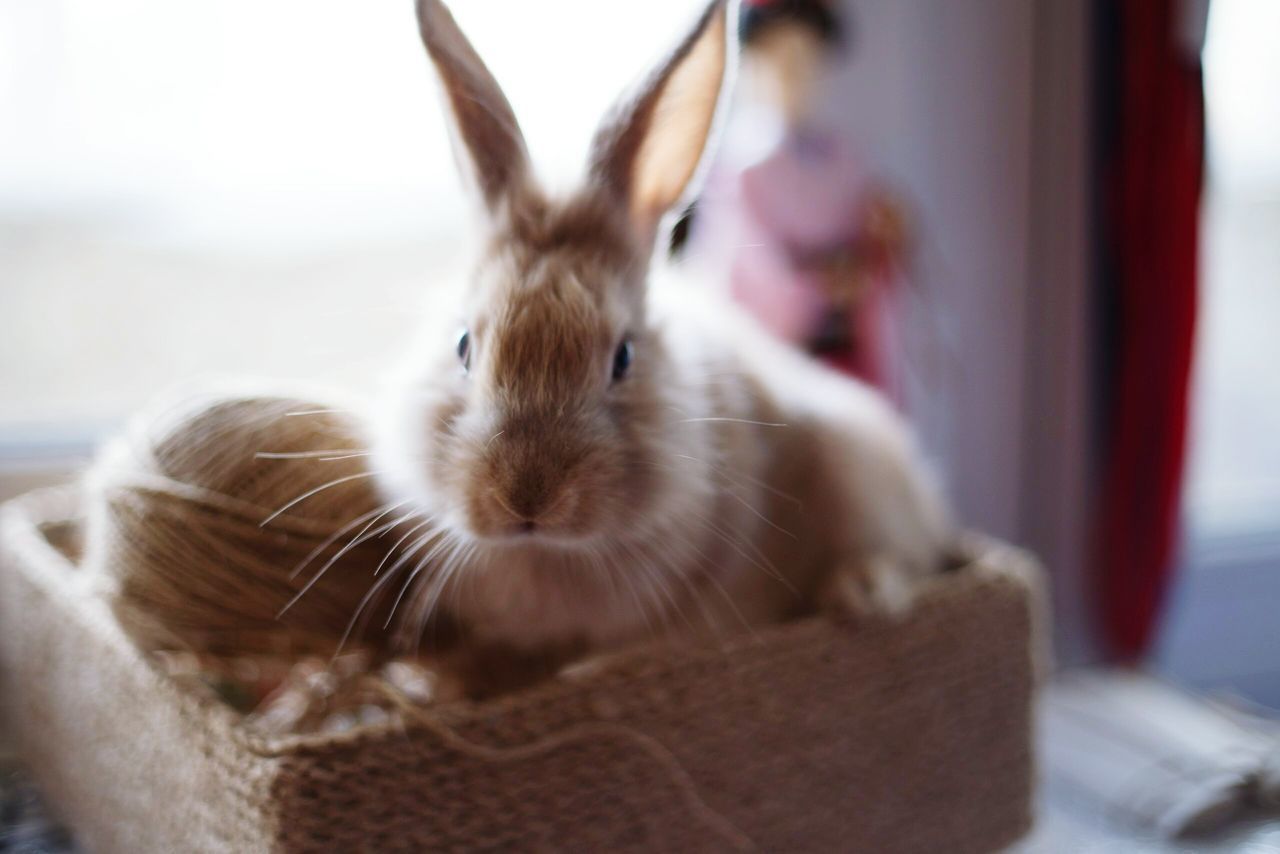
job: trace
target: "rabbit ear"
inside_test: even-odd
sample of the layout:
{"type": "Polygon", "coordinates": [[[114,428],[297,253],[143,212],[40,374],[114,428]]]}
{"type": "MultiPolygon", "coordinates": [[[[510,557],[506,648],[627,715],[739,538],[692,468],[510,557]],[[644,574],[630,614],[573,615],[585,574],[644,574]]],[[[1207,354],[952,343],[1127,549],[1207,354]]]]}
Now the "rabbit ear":
{"type": "Polygon", "coordinates": [[[448,8],[439,0],[418,0],[417,13],[422,40],[440,78],[452,118],[456,153],[470,162],[474,179],[489,210],[493,211],[524,178],[529,168],[528,152],[512,108],[496,81],[457,24],[448,8]]]}
{"type": "Polygon", "coordinates": [[[624,201],[634,228],[647,240],[654,236],[659,219],[682,198],[693,178],[714,125],[726,75],[730,33],[729,20],[731,4],[725,0],[712,0],[691,32],[664,63],[657,68],[636,95],[619,105],[598,131],[591,148],[591,175],[624,201]]]}

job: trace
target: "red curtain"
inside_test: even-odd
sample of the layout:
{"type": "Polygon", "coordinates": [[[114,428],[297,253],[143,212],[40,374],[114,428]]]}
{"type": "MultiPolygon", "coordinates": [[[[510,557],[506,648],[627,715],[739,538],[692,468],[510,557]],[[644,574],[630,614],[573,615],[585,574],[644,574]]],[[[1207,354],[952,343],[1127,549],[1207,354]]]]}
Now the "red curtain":
{"type": "Polygon", "coordinates": [[[1198,216],[1204,157],[1203,94],[1199,59],[1177,39],[1179,0],[1106,0],[1094,8],[1111,17],[1110,61],[1103,57],[1098,89],[1113,115],[1102,118],[1108,139],[1100,164],[1103,184],[1102,279],[1105,328],[1109,330],[1100,365],[1107,392],[1101,426],[1102,464],[1097,525],[1099,609],[1103,639],[1113,657],[1131,661],[1148,650],[1170,576],[1178,530],[1197,289],[1198,216]]]}

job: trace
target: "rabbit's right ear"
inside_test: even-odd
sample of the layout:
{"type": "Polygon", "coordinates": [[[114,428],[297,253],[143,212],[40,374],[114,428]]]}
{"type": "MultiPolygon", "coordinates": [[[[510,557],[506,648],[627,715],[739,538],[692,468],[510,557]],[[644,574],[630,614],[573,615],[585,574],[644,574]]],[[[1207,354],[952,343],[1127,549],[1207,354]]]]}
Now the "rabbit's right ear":
{"type": "Polygon", "coordinates": [[[448,8],[439,0],[418,0],[417,13],[421,38],[440,78],[451,116],[456,155],[463,161],[469,161],[471,175],[491,213],[525,180],[529,169],[528,151],[511,106],[492,75],[457,24],[448,8]]]}
{"type": "Polygon", "coordinates": [[[598,131],[592,146],[591,175],[625,205],[634,231],[645,240],[653,238],[659,219],[677,204],[690,189],[715,126],[730,69],[729,56],[732,45],[731,17],[735,8],[729,0],[710,0],[696,25],[665,62],[658,67],[635,96],[623,102],[598,131]]]}

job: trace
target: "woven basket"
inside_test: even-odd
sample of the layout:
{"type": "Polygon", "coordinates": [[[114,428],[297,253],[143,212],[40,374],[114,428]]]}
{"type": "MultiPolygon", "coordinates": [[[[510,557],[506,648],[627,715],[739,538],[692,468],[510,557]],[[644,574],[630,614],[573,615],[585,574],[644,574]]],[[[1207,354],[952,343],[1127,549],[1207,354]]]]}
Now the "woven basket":
{"type": "Polygon", "coordinates": [[[33,494],[0,510],[0,684],[11,736],[49,798],[87,848],[96,851],[405,851],[510,848],[548,850],[990,851],[1011,843],[1029,828],[1032,783],[1031,726],[1038,616],[1035,566],[1019,551],[987,544],[974,563],[931,584],[907,621],[852,629],[814,618],[770,629],[717,650],[648,649],[572,681],[560,679],[498,701],[441,705],[407,726],[375,728],[334,736],[257,737],[237,725],[235,713],[182,691],[161,676],[129,642],[75,564],[78,496],[65,491],[33,494]]]}

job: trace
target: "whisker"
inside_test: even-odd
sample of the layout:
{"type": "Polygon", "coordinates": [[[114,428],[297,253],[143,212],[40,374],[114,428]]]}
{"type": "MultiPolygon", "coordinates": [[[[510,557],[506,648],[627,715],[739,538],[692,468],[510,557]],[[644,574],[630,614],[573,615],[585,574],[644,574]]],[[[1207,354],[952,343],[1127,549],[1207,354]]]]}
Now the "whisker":
{"type": "MultiPolygon", "coordinates": [[[[407,564],[412,557],[422,549],[432,543],[434,538],[439,536],[441,532],[439,529],[432,529],[417,538],[414,542],[391,566],[388,570],[388,575],[394,575],[399,568],[407,564]]],[[[438,538],[435,542],[439,542],[438,538]]]]}
{"type": "MultiPolygon", "coordinates": [[[[735,539],[706,519],[702,518],[704,525],[743,558],[783,585],[797,597],[801,595],[791,582],[787,579],[760,552],[760,556],[764,562],[748,554],[744,549],[744,544],[735,539]]],[[[749,541],[745,547],[751,547],[749,541]]]]}
{"type": "Polygon", "coordinates": [[[623,543],[623,548],[632,561],[643,571],[652,588],[665,599],[670,608],[669,614],[679,616],[688,626],[691,632],[696,634],[696,630],[668,585],[666,575],[658,568],[629,548],[623,543]]]}
{"type": "Polygon", "coordinates": [[[396,576],[390,571],[386,576],[376,582],[362,598],[346,627],[333,656],[333,660],[338,657],[352,633],[369,603],[384,585],[396,576]]]}
{"type": "Polygon", "coordinates": [[[384,510],[373,519],[341,549],[333,555],[307,583],[280,611],[276,616],[276,620],[280,618],[316,584],[339,559],[366,538],[367,532],[385,515],[408,501],[407,499],[384,510]]]}
{"type": "MultiPolygon", "coordinates": [[[[608,584],[610,598],[621,596],[623,590],[612,566],[607,562],[601,549],[597,543],[589,541],[583,544],[579,557],[593,577],[603,578],[608,584]]],[[[637,597],[637,611],[647,618],[637,597]]]]}
{"type": "MultiPolygon", "coordinates": [[[[309,564],[325,550],[330,547],[345,533],[371,516],[376,511],[370,511],[344,527],[327,539],[307,556],[289,575],[291,581],[309,564]]],[[[376,515],[356,537],[353,543],[361,537],[382,518],[408,501],[408,500],[385,506],[377,511],[376,515]]],[[[378,536],[417,514],[416,510],[378,529],[376,533],[370,536],[378,536]]],[[[336,557],[340,557],[346,551],[345,547],[336,557]]]]}
{"type": "MultiPolygon", "coordinates": [[[[479,552],[480,543],[474,540],[467,543],[458,560],[460,572],[462,567],[472,563],[478,550],[479,552]]],[[[461,611],[462,601],[462,591],[463,585],[460,580],[458,584],[454,585],[453,591],[454,595],[453,600],[453,605],[455,612],[461,611]]]]}
{"type": "Polygon", "coordinates": [[[452,534],[447,532],[444,536],[437,540],[431,549],[426,552],[409,573],[396,598],[383,626],[384,630],[389,626],[400,603],[414,580],[433,558],[443,550],[450,541],[452,534]]]}
{"type": "Polygon", "coordinates": [[[728,591],[717,577],[716,571],[719,567],[697,544],[691,531],[685,530],[681,527],[672,528],[672,533],[680,537],[683,544],[700,558],[704,567],[704,571],[701,577],[712,584],[723,599],[728,607],[742,624],[745,629],[755,637],[758,637],[755,628],[746,618],[728,591]]]}
{"type": "Polygon", "coordinates": [[[429,599],[422,606],[415,634],[414,654],[418,655],[420,651],[422,638],[429,623],[434,615],[440,597],[451,580],[461,568],[462,564],[458,559],[465,544],[457,535],[451,535],[452,541],[449,552],[433,586],[429,599]]]}
{"type": "MultiPolygon", "coordinates": [[[[379,539],[403,523],[416,516],[422,516],[421,512],[417,510],[411,510],[411,511],[399,517],[387,526],[382,527],[377,536],[379,539]]],[[[431,516],[425,517],[428,521],[436,517],[431,516]]]]}
{"type": "Polygon", "coordinates": [[[377,508],[356,518],[324,540],[303,559],[291,572],[289,576],[290,580],[294,579],[306,566],[349,531],[380,512],[382,508],[377,508]]]}
{"type": "Polygon", "coordinates": [[[728,606],[745,628],[755,639],[759,639],[758,633],[755,626],[748,621],[728,591],[713,572],[706,572],[703,577],[712,584],[728,606]]]}
{"type": "MultiPolygon", "coordinates": [[[[420,523],[412,527],[407,531],[393,544],[377,566],[373,572],[373,576],[377,576],[390,558],[395,552],[397,548],[416,532],[429,525],[434,520],[434,516],[428,516],[420,523]]],[[[430,532],[422,537],[427,540],[434,532],[430,532]]]]}
{"type": "Polygon", "coordinates": [[[643,618],[648,632],[651,637],[656,637],[658,632],[649,609],[629,573],[624,570],[620,571],[615,558],[616,549],[611,547],[602,553],[601,557],[611,578],[617,578],[624,582],[627,590],[635,602],[637,610],[643,618]]]}
{"type": "Polygon", "coordinates": [[[727,479],[732,478],[740,478],[751,484],[759,487],[778,497],[793,503],[799,509],[803,510],[803,502],[795,496],[778,489],[764,481],[749,475],[738,472],[729,475],[723,467],[688,455],[676,454],[676,457],[708,466],[727,479]]]}
{"type": "Polygon", "coordinates": [[[735,423],[774,428],[786,428],[788,424],[776,422],[768,422],[728,417],[715,416],[705,417],[680,419],[676,423],[718,422],[735,423]]]}
{"type": "Polygon", "coordinates": [[[327,483],[308,491],[292,500],[272,513],[259,524],[260,528],[265,526],[291,508],[305,500],[321,492],[338,485],[356,480],[380,475],[382,472],[361,472],[335,479],[327,483]]]}
{"type": "MultiPolygon", "coordinates": [[[[452,588],[454,613],[461,612],[463,590],[467,578],[475,578],[475,571],[462,572],[465,566],[474,569],[474,562],[481,545],[480,541],[472,540],[460,535],[459,538],[464,544],[459,553],[447,561],[443,573],[446,577],[441,586],[442,594],[446,585],[452,588]],[[449,569],[449,560],[456,564],[456,569],[449,569]]],[[[432,626],[433,646],[438,638],[439,619],[432,622],[432,614],[425,614],[419,623],[418,636],[414,648],[420,647],[428,622],[432,626]]],[[[436,605],[433,610],[440,606],[436,605]]]]}
{"type": "Polygon", "coordinates": [[[784,535],[798,542],[798,537],[793,533],[777,524],[767,517],[733,490],[726,490],[726,494],[737,501],[750,512],[763,522],[784,535]]]}
{"type": "MultiPolygon", "coordinates": [[[[735,490],[742,490],[746,487],[720,467],[688,455],[676,454],[678,458],[708,466],[713,472],[723,478],[727,483],[729,488],[723,489],[723,494],[737,501],[745,508],[763,522],[784,535],[798,542],[799,538],[792,532],[779,525],[750,503],[735,490]]],[[[763,482],[756,481],[755,485],[774,493],[782,498],[794,501],[797,507],[802,509],[802,505],[792,497],[773,489],[763,482]]],[[[654,467],[670,471],[679,471],[679,469],[655,463],[650,463],[654,467]]]]}
{"type": "Polygon", "coordinates": [[[357,451],[353,449],[333,449],[331,450],[323,450],[288,452],[279,452],[259,451],[254,454],[254,459],[288,460],[301,459],[342,460],[370,456],[372,452],[368,451],[357,451]]]}
{"type": "MultiPolygon", "coordinates": [[[[362,614],[364,615],[369,604],[390,581],[395,578],[398,569],[407,565],[412,556],[425,545],[431,542],[431,538],[440,532],[436,530],[431,530],[419,537],[400,559],[388,570],[387,574],[373,584],[359,603],[341,638],[334,656],[336,658],[358,624],[363,632],[362,614]]],[[[394,605],[383,627],[384,631],[388,627],[395,610],[394,605]]],[[[429,553],[418,565],[419,567],[430,557],[429,553]]],[[[394,545],[388,555],[394,553],[394,545]]],[[[397,546],[406,538],[402,537],[397,546]]]]}
{"type": "Polygon", "coordinates": [[[684,587],[690,600],[696,605],[701,613],[704,622],[708,630],[714,634],[719,634],[719,622],[710,606],[695,583],[691,573],[684,571],[668,573],[668,577],[673,579],[684,587]]]}

